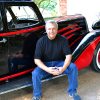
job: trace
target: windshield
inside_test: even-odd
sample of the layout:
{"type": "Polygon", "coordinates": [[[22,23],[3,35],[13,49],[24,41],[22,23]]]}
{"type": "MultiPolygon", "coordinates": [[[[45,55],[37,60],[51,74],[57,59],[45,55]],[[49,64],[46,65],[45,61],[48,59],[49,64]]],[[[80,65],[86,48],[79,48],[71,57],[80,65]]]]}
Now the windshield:
{"type": "Polygon", "coordinates": [[[38,23],[39,21],[39,20],[33,9],[29,6],[9,6],[11,7],[7,7],[6,12],[7,20],[8,24],[8,28],[10,29],[14,29],[28,27],[32,25],[34,25],[38,23]]]}
{"type": "MultiPolygon", "coordinates": [[[[35,13],[31,7],[27,6],[12,6],[11,8],[13,12],[17,19],[37,19],[37,17],[35,13]]],[[[7,20],[11,20],[10,17],[8,17],[9,19],[7,20]]],[[[9,12],[8,15],[9,16],[9,12]]]]}

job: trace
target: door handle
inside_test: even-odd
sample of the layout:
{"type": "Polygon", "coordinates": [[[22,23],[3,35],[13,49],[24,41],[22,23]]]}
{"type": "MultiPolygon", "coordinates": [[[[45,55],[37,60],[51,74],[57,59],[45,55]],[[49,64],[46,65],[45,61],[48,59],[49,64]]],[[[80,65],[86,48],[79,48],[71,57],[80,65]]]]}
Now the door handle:
{"type": "Polygon", "coordinates": [[[0,43],[6,43],[7,41],[7,39],[3,38],[4,39],[0,40],[0,43]]]}

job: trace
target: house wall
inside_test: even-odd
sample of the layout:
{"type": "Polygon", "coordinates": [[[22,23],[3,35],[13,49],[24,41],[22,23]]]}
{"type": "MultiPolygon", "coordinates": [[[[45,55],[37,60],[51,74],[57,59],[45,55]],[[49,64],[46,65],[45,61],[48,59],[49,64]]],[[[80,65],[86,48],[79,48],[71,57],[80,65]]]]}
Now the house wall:
{"type": "Polygon", "coordinates": [[[88,24],[89,28],[91,29],[92,24],[97,20],[100,20],[100,0],[67,0],[67,12],[68,16],[70,14],[82,14],[86,17],[88,24]]]}
{"type": "Polygon", "coordinates": [[[58,0],[58,14],[59,16],[63,16],[67,15],[67,0],[58,0]]]}

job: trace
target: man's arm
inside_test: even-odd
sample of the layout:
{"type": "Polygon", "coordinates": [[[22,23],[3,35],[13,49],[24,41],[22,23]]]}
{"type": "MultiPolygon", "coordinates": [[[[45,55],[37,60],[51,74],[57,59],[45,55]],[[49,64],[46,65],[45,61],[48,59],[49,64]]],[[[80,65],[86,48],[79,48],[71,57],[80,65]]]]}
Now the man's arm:
{"type": "Polygon", "coordinates": [[[66,70],[70,63],[72,58],[72,55],[70,54],[68,55],[66,55],[66,56],[63,67],[59,67],[60,74],[64,72],[66,70]]]}
{"type": "Polygon", "coordinates": [[[35,64],[43,70],[47,72],[48,72],[48,67],[39,59],[34,59],[35,64]]]}
{"type": "Polygon", "coordinates": [[[51,67],[47,66],[39,59],[34,59],[35,64],[43,70],[53,75],[59,75],[59,71],[57,70],[55,70],[51,67]]]}

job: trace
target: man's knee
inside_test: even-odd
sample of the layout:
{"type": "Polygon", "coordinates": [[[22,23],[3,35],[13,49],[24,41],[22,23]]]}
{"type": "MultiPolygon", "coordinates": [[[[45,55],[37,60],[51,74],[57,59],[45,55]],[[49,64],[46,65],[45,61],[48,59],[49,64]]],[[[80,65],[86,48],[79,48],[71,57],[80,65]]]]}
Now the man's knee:
{"type": "Polygon", "coordinates": [[[77,66],[73,63],[71,63],[69,67],[70,67],[71,70],[76,70],[77,72],[77,66]]]}
{"type": "Polygon", "coordinates": [[[38,75],[37,71],[34,69],[32,72],[32,76],[34,76],[38,75]]]}
{"type": "Polygon", "coordinates": [[[32,72],[32,76],[33,78],[36,77],[40,77],[40,73],[38,69],[39,68],[35,68],[32,72]]]}

